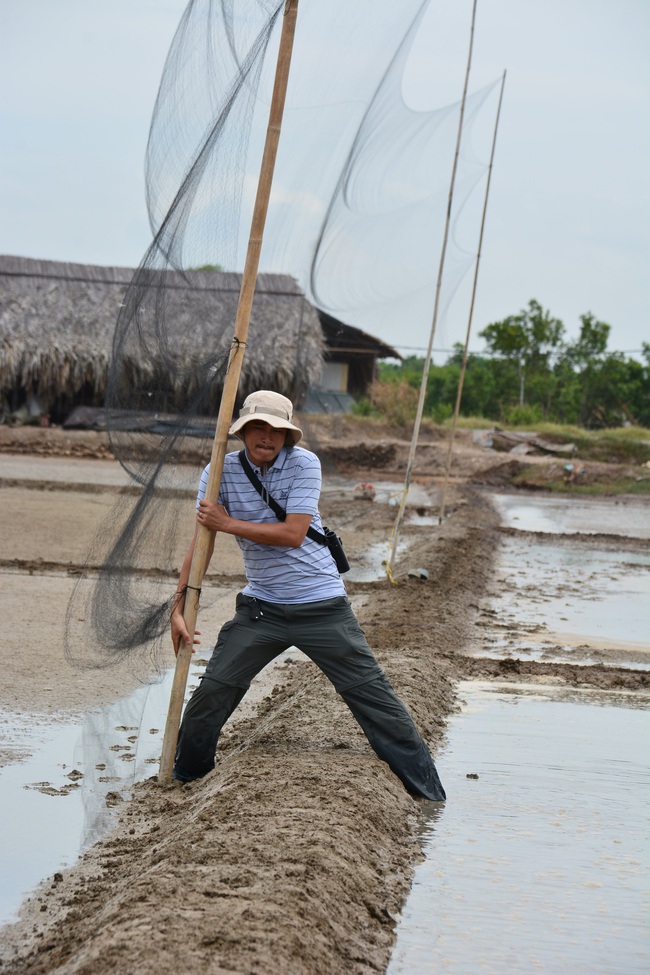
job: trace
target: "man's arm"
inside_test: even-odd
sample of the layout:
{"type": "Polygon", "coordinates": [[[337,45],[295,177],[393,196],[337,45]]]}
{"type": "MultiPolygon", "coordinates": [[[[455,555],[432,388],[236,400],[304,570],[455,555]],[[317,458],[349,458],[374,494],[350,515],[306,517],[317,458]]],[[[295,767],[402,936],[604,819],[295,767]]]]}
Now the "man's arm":
{"type": "MultiPolygon", "coordinates": [[[[170,618],[172,638],[175,653],[177,656],[181,642],[199,644],[200,640],[196,639],[196,635],[200,636],[200,631],[196,629],[193,641],[190,641],[190,635],[187,629],[183,616],[186,594],[186,589],[189,578],[192,560],[199,529],[199,524],[197,520],[192,542],[184,559],[179,577],[175,599],[170,618]]],[[[215,538],[212,534],[207,550],[206,571],[213,553],[215,538]]]]}
{"type": "Polygon", "coordinates": [[[311,524],[312,514],[289,513],[284,521],[258,523],[232,518],[222,505],[218,505],[203,499],[199,504],[198,522],[211,530],[228,533],[261,544],[294,548],[300,547],[311,524]]]}

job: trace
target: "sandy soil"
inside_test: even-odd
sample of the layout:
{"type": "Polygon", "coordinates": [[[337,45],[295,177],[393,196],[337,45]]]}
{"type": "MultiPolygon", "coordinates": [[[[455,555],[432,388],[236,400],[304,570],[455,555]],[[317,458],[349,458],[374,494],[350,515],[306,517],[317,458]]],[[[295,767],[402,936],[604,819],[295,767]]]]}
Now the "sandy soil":
{"type": "MultiPolygon", "coordinates": [[[[161,788],[153,778],[137,786],[112,833],[85,855],[75,869],[54,875],[27,903],[20,922],[3,930],[1,971],[14,973],[175,974],[182,972],[319,975],[383,972],[390,956],[395,928],[420,852],[416,821],[424,803],[411,799],[390,771],[376,759],[339,697],[308,661],[297,660],[277,668],[256,705],[231,722],[223,738],[216,770],[198,784],[161,788]]],[[[0,648],[4,679],[0,692],[1,713],[27,712],[53,720],[122,698],[137,682],[127,669],[77,672],[65,661],[61,627],[69,594],[93,535],[125,481],[100,433],[0,429],[0,493],[4,512],[0,564],[3,575],[2,608],[8,638],[0,648]]],[[[409,550],[397,566],[398,586],[380,578],[348,583],[349,594],[372,647],[435,752],[443,739],[446,719],[456,706],[455,683],[464,676],[563,680],[573,685],[648,687],[642,672],[506,659],[494,661],[466,651],[480,642],[480,600],[488,588],[501,535],[496,515],[477,479],[507,486],[503,456],[463,441],[455,453],[445,524],[425,530],[414,522],[401,529],[409,550]],[[407,576],[408,568],[427,567],[428,582],[407,576]]],[[[402,475],[409,445],[394,431],[380,430],[360,444],[355,426],[338,417],[310,427],[311,445],[323,452],[326,474],[322,513],[342,532],[351,563],[363,565],[373,544],[387,543],[396,510],[387,504],[356,501],[352,488],[359,479],[388,486],[402,475]]],[[[210,583],[215,593],[202,617],[203,631],[214,636],[220,622],[229,617],[242,577],[237,549],[226,538],[210,583]]],[[[414,481],[428,501],[416,504],[420,517],[436,513],[447,447],[433,432],[419,454],[414,481]]],[[[1,761],[18,761],[25,745],[4,740],[1,761]]],[[[160,567],[162,579],[173,588],[177,565],[160,567]]]]}

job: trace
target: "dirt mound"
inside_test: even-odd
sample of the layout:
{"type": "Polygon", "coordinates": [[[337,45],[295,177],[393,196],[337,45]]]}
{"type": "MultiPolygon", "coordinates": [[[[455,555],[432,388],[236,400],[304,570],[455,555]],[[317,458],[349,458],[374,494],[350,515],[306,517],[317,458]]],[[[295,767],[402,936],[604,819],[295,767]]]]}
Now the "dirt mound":
{"type": "Polygon", "coordinates": [[[329,463],[337,467],[341,473],[348,473],[369,470],[380,470],[394,466],[397,454],[397,447],[395,443],[373,443],[362,442],[351,445],[325,446],[319,450],[319,455],[325,463],[329,463]]]}
{"type": "Polygon", "coordinates": [[[520,461],[516,460],[511,460],[498,463],[491,467],[479,471],[471,477],[471,483],[477,486],[500,488],[511,487],[515,478],[521,473],[522,465],[520,461]]]}

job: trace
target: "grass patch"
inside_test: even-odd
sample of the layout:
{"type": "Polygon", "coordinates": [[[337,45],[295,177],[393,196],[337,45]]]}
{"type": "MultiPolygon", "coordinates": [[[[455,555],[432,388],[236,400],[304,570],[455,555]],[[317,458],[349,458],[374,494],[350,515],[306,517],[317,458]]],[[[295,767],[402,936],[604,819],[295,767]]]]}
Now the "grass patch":
{"type": "MultiPolygon", "coordinates": [[[[459,416],[457,423],[458,428],[473,430],[474,429],[491,429],[496,426],[495,422],[486,418],[477,416],[467,417],[459,416]]],[[[453,417],[445,420],[439,425],[446,429],[451,429],[453,422],[453,417]]]]}
{"type": "Polygon", "coordinates": [[[642,496],[650,496],[650,474],[643,476],[631,476],[620,473],[614,473],[608,478],[600,476],[596,479],[591,479],[588,471],[583,478],[579,476],[575,481],[567,481],[536,465],[524,466],[511,480],[514,487],[543,490],[566,495],[601,496],[608,496],[624,494],[642,496]]]}
{"type": "Polygon", "coordinates": [[[646,464],[650,459],[650,443],[637,440],[603,434],[599,437],[581,437],[574,440],[577,450],[577,454],[580,458],[603,463],[626,464],[646,464]]]}

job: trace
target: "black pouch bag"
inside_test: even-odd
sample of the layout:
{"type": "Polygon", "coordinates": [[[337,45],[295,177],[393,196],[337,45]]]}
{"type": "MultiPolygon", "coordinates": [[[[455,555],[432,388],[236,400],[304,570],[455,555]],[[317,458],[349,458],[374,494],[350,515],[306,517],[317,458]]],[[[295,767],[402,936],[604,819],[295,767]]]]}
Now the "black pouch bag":
{"type": "MultiPolygon", "coordinates": [[[[349,571],[350,566],[344,551],[341,539],[335,532],[324,526],[323,534],[310,527],[307,532],[307,536],[320,544],[328,546],[340,574],[349,571]]],[[[242,467],[252,484],[280,521],[284,521],[286,517],[286,512],[264,489],[249,463],[244,450],[239,452],[239,459],[242,467]]]]}
{"type": "Polygon", "coordinates": [[[335,532],[324,526],[323,529],[326,543],[333,557],[340,575],[350,570],[350,566],[344,550],[341,538],[335,532]]]}

